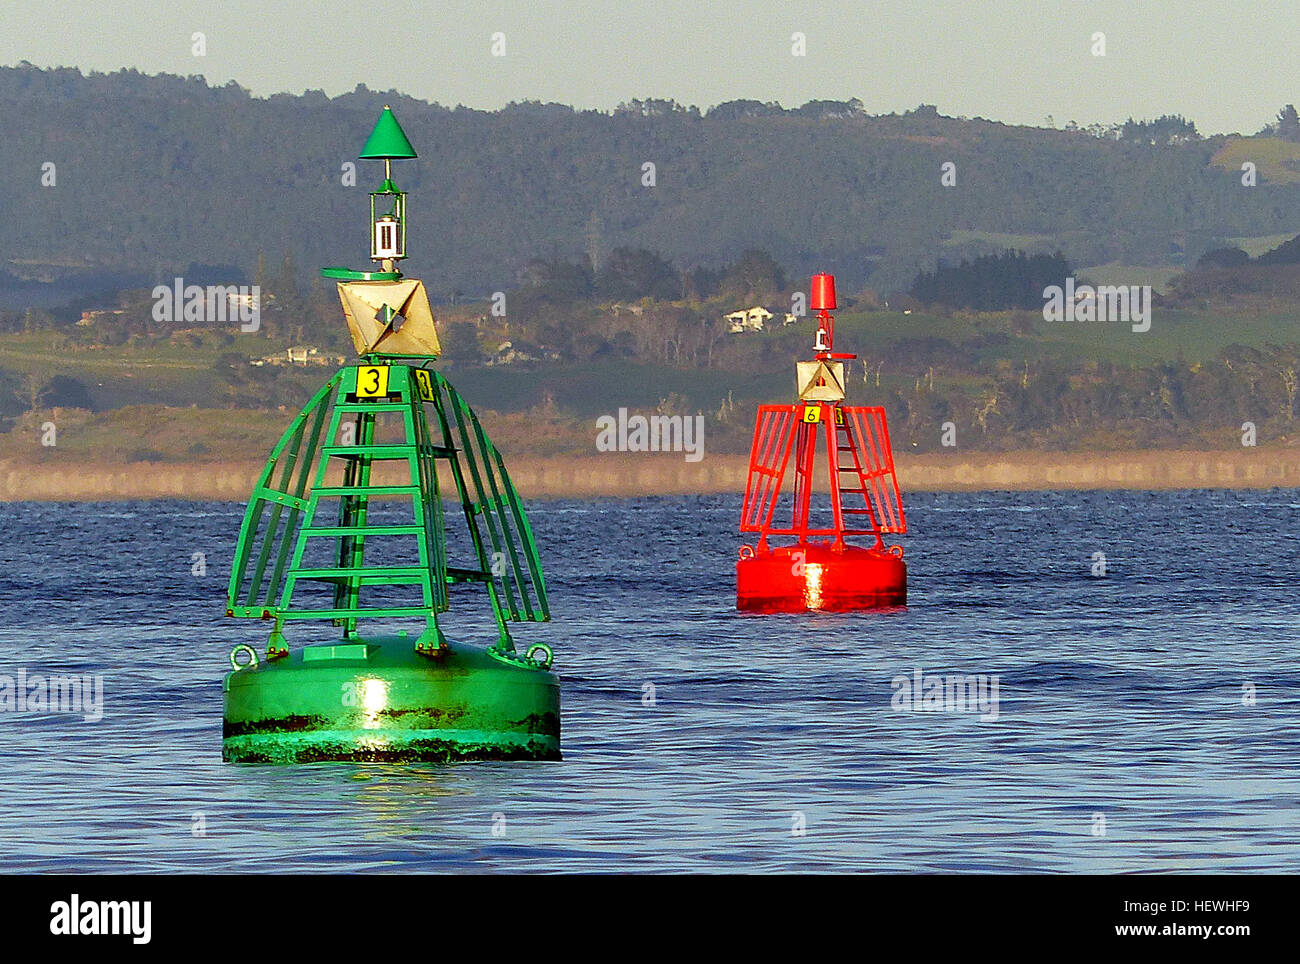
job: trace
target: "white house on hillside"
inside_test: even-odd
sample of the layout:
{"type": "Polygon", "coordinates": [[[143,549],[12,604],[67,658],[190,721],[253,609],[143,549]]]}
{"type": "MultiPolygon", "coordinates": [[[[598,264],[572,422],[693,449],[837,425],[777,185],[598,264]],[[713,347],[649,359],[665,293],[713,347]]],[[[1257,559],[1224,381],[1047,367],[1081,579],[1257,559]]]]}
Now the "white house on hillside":
{"type": "Polygon", "coordinates": [[[738,310],[727,314],[723,317],[729,324],[730,333],[738,333],[744,331],[760,331],[764,329],[765,324],[774,317],[773,313],[760,306],[756,306],[747,309],[738,310]]]}

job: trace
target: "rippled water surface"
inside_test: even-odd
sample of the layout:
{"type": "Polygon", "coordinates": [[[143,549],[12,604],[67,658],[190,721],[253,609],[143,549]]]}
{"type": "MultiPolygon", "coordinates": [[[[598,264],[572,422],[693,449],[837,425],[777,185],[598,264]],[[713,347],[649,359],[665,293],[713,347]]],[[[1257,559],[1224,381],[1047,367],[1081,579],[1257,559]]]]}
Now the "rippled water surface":
{"type": "MultiPolygon", "coordinates": [[[[265,643],[262,623],[224,619],[224,585],[243,507],[233,504],[0,505],[1,674],[90,673],[104,676],[104,719],[0,712],[0,868],[13,871],[996,871],[1295,871],[1300,869],[1300,660],[1300,537],[1300,492],[947,494],[908,496],[911,606],[891,613],[746,617],[733,612],[736,497],[533,503],[532,520],[546,562],[555,622],[520,635],[552,643],[563,688],[563,762],[537,764],[234,766],[220,762],[221,680],[235,642],[265,643]],[[892,708],[893,679],[923,673],[996,675],[1000,689],[996,721],[968,712],[908,712],[892,708]],[[1105,552],[1107,576],[1093,577],[1093,553],[1105,552]],[[196,552],[206,555],[206,576],[190,575],[196,552]]],[[[478,598],[459,595],[446,624],[451,636],[488,640],[478,598]]]]}

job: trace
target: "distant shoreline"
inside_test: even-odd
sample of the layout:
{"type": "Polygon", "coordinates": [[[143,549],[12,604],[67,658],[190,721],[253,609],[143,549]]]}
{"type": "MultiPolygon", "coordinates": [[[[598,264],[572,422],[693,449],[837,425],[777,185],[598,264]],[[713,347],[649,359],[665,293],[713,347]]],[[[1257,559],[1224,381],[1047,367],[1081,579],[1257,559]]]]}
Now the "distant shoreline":
{"type": "MultiPolygon", "coordinates": [[[[1300,448],[1261,448],[1230,451],[1157,450],[1112,452],[934,453],[897,457],[902,492],[947,491],[1243,488],[1300,487],[1300,448]]],[[[0,461],[0,501],[112,501],[162,499],[245,502],[264,464],[262,460],[210,462],[71,463],[53,459],[42,462],[0,461]]],[[[566,458],[519,457],[507,460],[515,484],[525,498],[573,498],[738,493],[744,489],[747,459],[744,455],[712,455],[692,464],[675,454],[637,455],[614,453],[566,458]]]]}

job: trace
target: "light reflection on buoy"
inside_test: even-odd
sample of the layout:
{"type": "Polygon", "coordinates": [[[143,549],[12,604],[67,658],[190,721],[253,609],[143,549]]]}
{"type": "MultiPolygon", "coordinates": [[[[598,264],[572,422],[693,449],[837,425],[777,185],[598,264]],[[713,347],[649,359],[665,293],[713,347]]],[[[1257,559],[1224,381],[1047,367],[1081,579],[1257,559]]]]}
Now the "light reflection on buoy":
{"type": "Polygon", "coordinates": [[[805,580],[805,601],[808,609],[821,609],[823,604],[822,589],[823,568],[821,564],[805,564],[804,570],[805,580]]]}
{"type": "Polygon", "coordinates": [[[380,726],[379,714],[387,707],[388,697],[388,682],[380,679],[368,679],[364,681],[362,692],[363,727],[367,729],[374,729],[380,726]]]}

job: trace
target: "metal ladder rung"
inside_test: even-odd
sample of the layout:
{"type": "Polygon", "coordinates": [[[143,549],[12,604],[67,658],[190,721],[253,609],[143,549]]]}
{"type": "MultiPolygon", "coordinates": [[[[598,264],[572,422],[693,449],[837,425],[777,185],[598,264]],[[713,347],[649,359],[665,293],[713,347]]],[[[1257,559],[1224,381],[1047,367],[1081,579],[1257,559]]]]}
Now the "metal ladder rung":
{"type": "Polygon", "coordinates": [[[378,571],[374,568],[320,568],[291,570],[290,577],[296,581],[347,582],[357,582],[361,585],[388,585],[421,583],[430,578],[429,569],[422,567],[387,567],[378,571]]]}
{"type": "Polygon", "coordinates": [[[422,493],[419,485],[341,485],[339,486],[320,486],[313,489],[313,496],[325,498],[352,495],[387,494],[405,494],[418,495],[422,493]]]}
{"type": "Polygon", "coordinates": [[[446,581],[450,584],[460,582],[489,582],[492,578],[491,574],[486,571],[447,566],[446,571],[446,581]]]}
{"type": "Polygon", "coordinates": [[[358,458],[366,456],[380,460],[388,460],[405,459],[420,454],[417,446],[409,444],[372,444],[370,445],[335,446],[322,446],[320,450],[322,455],[335,457],[350,458],[358,458]]]}
{"type": "Polygon", "coordinates": [[[400,459],[423,454],[438,458],[453,458],[458,450],[453,447],[428,444],[423,446],[412,443],[404,444],[399,443],[388,445],[321,446],[322,454],[339,457],[350,457],[369,456],[376,459],[400,459]]]}
{"type": "Polygon", "coordinates": [[[297,609],[285,611],[279,614],[281,619],[287,621],[313,619],[345,619],[357,616],[410,617],[427,615],[429,611],[428,607],[397,607],[391,608],[326,609],[320,610],[297,609]]]}
{"type": "MultiPolygon", "coordinates": [[[[841,424],[837,426],[837,454],[835,466],[839,474],[851,474],[861,483],[861,487],[839,487],[839,508],[842,515],[861,515],[870,517],[875,522],[875,517],[867,488],[868,477],[859,460],[857,447],[853,442],[853,436],[846,425],[841,424]],[[859,496],[863,499],[864,508],[851,508],[844,505],[844,500],[845,496],[859,496]],[[838,462],[838,452],[849,452],[854,463],[845,467],[838,462]],[[849,444],[838,444],[845,439],[849,444]]],[[[855,531],[846,529],[843,534],[850,534],[855,531]]]]}
{"type": "Polygon", "coordinates": [[[306,536],[321,536],[332,537],[353,536],[418,535],[424,533],[424,527],[419,525],[382,525],[378,526],[313,526],[303,528],[302,534],[306,536]]]}
{"type": "Polygon", "coordinates": [[[405,403],[371,402],[341,402],[335,405],[335,411],[358,413],[393,412],[401,412],[409,410],[410,406],[405,403]]]}
{"type": "Polygon", "coordinates": [[[306,510],[309,505],[309,500],[273,490],[265,490],[256,494],[254,498],[276,505],[288,507],[302,511],[306,510]]]}

